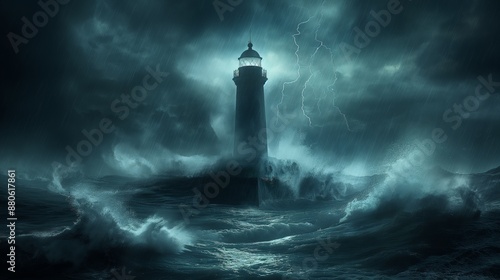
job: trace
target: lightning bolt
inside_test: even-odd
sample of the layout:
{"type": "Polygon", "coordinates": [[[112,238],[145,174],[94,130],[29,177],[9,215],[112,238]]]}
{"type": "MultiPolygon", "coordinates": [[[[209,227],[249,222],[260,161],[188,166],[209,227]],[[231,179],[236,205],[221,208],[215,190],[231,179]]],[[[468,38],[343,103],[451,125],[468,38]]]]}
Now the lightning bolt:
{"type": "MultiPolygon", "coordinates": [[[[335,97],[333,88],[338,78],[334,66],[334,59],[333,50],[324,44],[324,42],[318,38],[318,33],[322,25],[323,14],[321,12],[325,1],[323,1],[320,8],[318,23],[315,32],[314,40],[319,44],[311,55],[307,66],[309,74],[307,80],[305,81],[301,91],[301,107],[302,113],[307,120],[310,127],[321,127],[324,125],[313,125],[312,119],[306,111],[305,100],[306,95],[305,94],[308,84],[315,74],[312,69],[313,63],[317,53],[323,48],[329,52],[334,75],[332,83],[326,87],[333,97],[332,105],[343,118],[348,131],[352,132],[347,117],[335,103],[335,97]]],[[[296,57],[296,61],[297,75],[295,79],[291,81],[284,82],[282,88],[280,101],[277,106],[277,115],[279,118],[280,111],[280,107],[283,103],[285,95],[285,87],[288,85],[293,84],[299,81],[301,77],[301,71],[302,67],[300,64],[300,59],[299,55],[300,47],[297,41],[297,37],[301,35],[300,28],[304,24],[308,23],[317,16],[317,14],[310,17],[306,20],[299,23],[296,28],[296,33],[292,35],[293,40],[296,47],[295,55],[296,57]]],[[[321,110],[319,104],[327,95],[325,91],[323,91],[323,95],[317,100],[316,106],[321,114],[321,110]]]]}
{"type": "Polygon", "coordinates": [[[297,36],[301,35],[300,28],[302,25],[308,23],[315,16],[311,16],[305,21],[298,23],[296,30],[297,33],[293,34],[292,36],[294,43],[296,46],[295,57],[296,55],[296,61],[297,75],[295,79],[291,81],[284,82],[282,86],[281,97],[280,101],[277,105],[277,115],[279,119],[280,113],[280,107],[283,103],[285,95],[285,87],[288,85],[296,83],[301,77],[301,73],[300,75],[301,69],[299,53],[300,47],[296,39],[297,36]]]}
{"type": "MultiPolygon", "coordinates": [[[[337,75],[337,73],[334,68],[333,71],[334,75],[333,82],[329,85],[327,86],[327,90],[331,91],[332,95],[332,106],[337,109],[338,113],[343,117],[346,127],[349,132],[353,132],[353,131],[350,127],[346,114],[342,112],[340,108],[335,104],[335,93],[334,88],[333,88],[338,78],[337,75]]],[[[330,52],[331,62],[333,66],[333,53],[331,49],[329,47],[328,49],[330,52]]]]}
{"type": "MultiPolygon", "coordinates": [[[[320,47],[318,47],[318,49],[322,46],[329,51],[332,68],[334,77],[332,83],[327,86],[327,90],[331,91],[332,93],[332,106],[337,109],[338,112],[343,118],[348,131],[352,133],[347,117],[335,103],[334,85],[338,79],[337,74],[337,72],[334,67],[334,57],[332,49],[324,45],[323,41],[321,41],[317,38],[317,34],[319,29],[319,26],[315,34],[315,40],[320,43],[320,47]]],[[[318,103],[319,105],[319,101],[322,99],[318,99],[318,103]]],[[[322,6],[325,3],[323,2],[322,6]]],[[[322,15],[321,13],[321,17],[322,19],[322,15]]]]}
{"type": "Polygon", "coordinates": [[[308,78],[305,82],[301,92],[301,104],[302,102],[301,109],[302,111],[304,116],[308,119],[309,125],[311,128],[312,126],[312,121],[309,115],[306,113],[305,108],[305,91],[309,82],[314,75],[312,72],[311,68],[309,67],[310,74],[308,78]]]}

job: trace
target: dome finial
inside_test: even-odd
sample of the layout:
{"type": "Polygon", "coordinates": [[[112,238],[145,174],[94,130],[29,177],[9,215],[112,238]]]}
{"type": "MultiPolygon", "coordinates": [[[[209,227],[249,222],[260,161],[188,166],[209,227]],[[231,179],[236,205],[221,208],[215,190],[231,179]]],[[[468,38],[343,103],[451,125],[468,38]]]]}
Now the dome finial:
{"type": "Polygon", "coordinates": [[[253,46],[252,41],[252,35],[251,31],[252,32],[250,28],[249,35],[249,41],[248,45],[249,49],[252,49],[253,46]]]}

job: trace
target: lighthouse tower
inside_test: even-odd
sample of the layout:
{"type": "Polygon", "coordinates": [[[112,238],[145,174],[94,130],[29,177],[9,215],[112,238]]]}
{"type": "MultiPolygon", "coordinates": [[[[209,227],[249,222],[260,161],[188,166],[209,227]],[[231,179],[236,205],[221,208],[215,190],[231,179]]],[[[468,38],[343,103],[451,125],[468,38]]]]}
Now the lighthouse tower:
{"type": "Polygon", "coordinates": [[[233,80],[237,86],[236,93],[235,130],[233,156],[242,159],[247,165],[251,174],[258,175],[260,162],[267,157],[267,152],[266,119],[265,112],[264,91],[263,87],[267,80],[267,72],[261,66],[262,57],[253,48],[253,44],[249,41],[248,49],[243,52],[239,58],[239,68],[235,70],[233,80]]]}
{"type": "Polygon", "coordinates": [[[220,163],[224,170],[210,173],[210,176],[205,176],[195,183],[197,193],[193,201],[197,204],[208,201],[217,204],[246,205],[259,206],[261,198],[260,188],[267,192],[267,184],[269,180],[265,175],[265,165],[268,153],[264,93],[264,85],[267,80],[267,73],[261,66],[262,57],[253,48],[253,44],[249,42],[248,49],[243,52],[239,58],[239,68],[235,70],[233,80],[236,86],[235,131],[233,157],[227,163],[224,161],[220,163]]]}

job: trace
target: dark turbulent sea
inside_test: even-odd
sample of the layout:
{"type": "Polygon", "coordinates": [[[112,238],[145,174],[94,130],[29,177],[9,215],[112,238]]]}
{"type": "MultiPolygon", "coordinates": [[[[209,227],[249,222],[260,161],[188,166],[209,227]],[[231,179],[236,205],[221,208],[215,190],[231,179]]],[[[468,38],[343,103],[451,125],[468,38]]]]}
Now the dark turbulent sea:
{"type": "MultiPolygon", "coordinates": [[[[500,168],[480,174],[467,175],[455,174],[439,169],[420,170],[406,176],[397,176],[389,173],[366,176],[353,176],[340,172],[288,171],[284,167],[277,176],[289,188],[287,196],[262,199],[260,208],[211,205],[190,216],[187,223],[178,206],[192,204],[193,196],[189,179],[173,179],[167,176],[142,179],[119,177],[89,178],[73,174],[62,175],[55,173],[49,178],[28,178],[18,175],[16,199],[17,220],[16,233],[16,273],[7,273],[5,261],[1,279],[145,279],[446,279],[500,279],[500,168]]],[[[1,230],[1,252],[5,259],[7,230],[1,230]]],[[[6,205],[6,192],[2,192],[2,204],[6,205]]]]}

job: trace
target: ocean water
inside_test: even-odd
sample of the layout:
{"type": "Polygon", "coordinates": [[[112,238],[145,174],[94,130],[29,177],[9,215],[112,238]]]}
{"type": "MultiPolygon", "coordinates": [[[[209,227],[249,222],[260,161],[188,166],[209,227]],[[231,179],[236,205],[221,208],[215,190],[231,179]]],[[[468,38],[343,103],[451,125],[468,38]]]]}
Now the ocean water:
{"type": "MultiPolygon", "coordinates": [[[[182,215],[179,205],[190,205],[193,199],[192,186],[187,178],[174,178],[167,176],[137,179],[125,177],[88,178],[76,172],[64,176],[56,172],[47,178],[18,178],[16,197],[18,220],[16,224],[16,273],[10,273],[4,268],[2,279],[276,279],[500,279],[500,168],[479,174],[455,174],[434,167],[403,176],[387,173],[359,176],[336,172],[290,170],[283,168],[275,174],[288,189],[283,194],[262,199],[260,207],[209,205],[188,217],[182,215]]],[[[7,252],[6,231],[1,230],[1,252],[7,252]]],[[[2,201],[7,201],[6,193],[2,192],[2,201]]]]}

